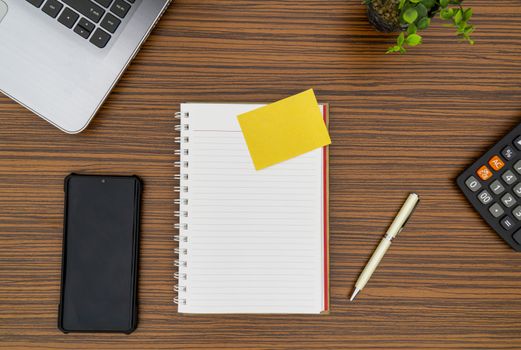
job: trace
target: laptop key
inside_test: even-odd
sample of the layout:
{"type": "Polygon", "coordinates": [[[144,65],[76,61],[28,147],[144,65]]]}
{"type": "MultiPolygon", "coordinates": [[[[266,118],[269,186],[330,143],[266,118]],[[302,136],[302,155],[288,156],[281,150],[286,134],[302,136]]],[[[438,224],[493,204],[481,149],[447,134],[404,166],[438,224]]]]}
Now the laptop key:
{"type": "Polygon", "coordinates": [[[78,24],[90,33],[94,30],[95,26],[95,24],[94,24],[85,18],[81,18],[78,24]]]}
{"type": "Polygon", "coordinates": [[[98,28],[91,37],[90,42],[99,48],[104,48],[107,44],[111,37],[109,34],[102,30],[103,29],[98,28]]]}
{"type": "Polygon", "coordinates": [[[59,13],[63,7],[63,4],[62,4],[56,0],[47,0],[43,7],[42,6],[42,11],[44,12],[53,18],[56,18],[59,13]]]}
{"type": "Polygon", "coordinates": [[[115,32],[121,23],[121,20],[109,13],[107,13],[103,19],[100,24],[101,27],[105,29],[111,33],[115,33],[115,32]]]}
{"type": "Polygon", "coordinates": [[[45,0],[28,0],[26,1],[38,8],[41,6],[44,1],[45,0]]]}
{"type": "Polygon", "coordinates": [[[108,8],[112,2],[114,0],[93,0],[97,3],[106,8],[108,8]]]}
{"type": "Polygon", "coordinates": [[[86,17],[93,22],[98,23],[101,19],[105,12],[103,8],[89,0],[62,0],[64,3],[80,13],[82,15],[86,17]]]}
{"type": "Polygon", "coordinates": [[[113,13],[120,17],[120,18],[124,18],[127,14],[131,6],[131,5],[126,2],[122,0],[116,0],[112,6],[110,10],[113,13]]]}
{"type": "Polygon", "coordinates": [[[65,8],[60,16],[59,15],[58,22],[59,22],[68,28],[72,28],[78,19],[79,15],[75,13],[75,12],[68,8],[65,8]]]}
{"type": "Polygon", "coordinates": [[[81,36],[82,37],[86,39],[89,37],[91,32],[82,27],[80,24],[77,24],[74,29],[74,32],[81,36]]]}

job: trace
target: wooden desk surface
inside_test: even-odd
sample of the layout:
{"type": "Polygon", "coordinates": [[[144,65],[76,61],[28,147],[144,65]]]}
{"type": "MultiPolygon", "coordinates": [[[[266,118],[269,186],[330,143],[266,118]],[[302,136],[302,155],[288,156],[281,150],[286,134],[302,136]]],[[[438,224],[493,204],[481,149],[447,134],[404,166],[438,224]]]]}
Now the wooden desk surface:
{"type": "Polygon", "coordinates": [[[65,135],[3,96],[0,102],[0,348],[65,349],[194,349],[198,348],[373,349],[431,348],[436,349],[521,349],[521,254],[513,252],[472,210],[454,184],[455,176],[521,120],[521,6],[517,0],[467,0],[468,5],[475,8],[476,46],[460,45],[438,21],[425,36],[425,44],[400,57],[382,54],[393,39],[370,29],[360,0],[179,0],[170,8],[91,126],[82,135],[65,135]],[[331,103],[331,314],[326,316],[196,316],[177,315],[173,299],[174,168],[173,115],[183,101],[249,102],[272,101],[311,87],[315,88],[320,101],[331,103]],[[56,328],[60,278],[63,202],[63,178],[71,172],[139,175],[146,183],[143,212],[138,331],[131,335],[62,335],[56,328]],[[354,304],[346,299],[365,263],[408,192],[415,190],[423,196],[422,204],[368,286],[354,304]]]}

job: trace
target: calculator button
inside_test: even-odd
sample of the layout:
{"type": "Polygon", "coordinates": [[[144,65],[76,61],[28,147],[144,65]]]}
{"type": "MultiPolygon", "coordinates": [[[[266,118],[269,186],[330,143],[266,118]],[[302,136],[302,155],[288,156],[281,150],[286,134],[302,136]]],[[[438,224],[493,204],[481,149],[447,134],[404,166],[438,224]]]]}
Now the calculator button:
{"type": "Polygon", "coordinates": [[[521,198],[521,183],[517,184],[513,189],[514,193],[519,197],[521,198]]]}
{"type": "Polygon", "coordinates": [[[492,197],[488,191],[484,190],[478,195],[478,199],[480,200],[482,204],[488,204],[492,201],[492,197]]]}
{"type": "Polygon", "coordinates": [[[502,203],[508,208],[509,208],[516,204],[517,202],[517,201],[510,193],[506,193],[501,199],[502,203]]]}
{"type": "Polygon", "coordinates": [[[514,169],[515,169],[517,173],[521,174],[521,160],[517,161],[514,165],[514,169]]]}
{"type": "Polygon", "coordinates": [[[519,244],[521,244],[521,230],[520,230],[515,233],[514,233],[512,237],[514,240],[515,241],[519,244]]]}
{"type": "Polygon", "coordinates": [[[473,192],[475,192],[479,190],[482,186],[480,182],[473,176],[470,176],[466,181],[465,183],[468,188],[473,192]]]}
{"type": "Polygon", "coordinates": [[[510,208],[514,206],[517,202],[517,200],[509,193],[508,193],[501,197],[501,202],[506,206],[504,207],[510,208]]]}
{"type": "Polygon", "coordinates": [[[496,218],[498,218],[504,214],[504,211],[502,207],[497,203],[494,203],[489,209],[490,213],[496,218]]]}
{"type": "MultiPolygon", "coordinates": [[[[493,175],[491,171],[489,170],[487,166],[483,166],[477,170],[477,174],[481,179],[485,181],[492,177],[493,175]]],[[[521,160],[520,162],[520,172],[521,170],[521,160]]]]}
{"type": "Polygon", "coordinates": [[[514,141],[514,143],[515,147],[519,150],[521,150],[521,136],[518,136],[514,141]]]}
{"type": "Polygon", "coordinates": [[[504,173],[503,172],[502,178],[508,185],[512,185],[513,184],[517,181],[517,177],[515,175],[512,171],[509,170],[504,173]]]}
{"type": "Polygon", "coordinates": [[[505,164],[501,159],[500,157],[496,155],[489,160],[489,165],[496,171],[498,171],[502,169],[505,165],[505,164]]]}
{"type": "Polygon", "coordinates": [[[512,212],[512,213],[517,220],[521,221],[521,206],[517,206],[512,212]]]}
{"type": "Polygon", "coordinates": [[[503,186],[499,180],[495,180],[490,186],[491,191],[495,194],[498,195],[504,192],[505,191],[505,187],[503,186]]]}
{"type": "Polygon", "coordinates": [[[503,157],[507,160],[509,160],[513,159],[516,155],[516,153],[513,147],[509,146],[506,146],[502,151],[501,153],[503,157]]]}
{"type": "Polygon", "coordinates": [[[515,225],[513,219],[507,216],[501,220],[501,225],[505,230],[509,230],[513,228],[515,225]]]}

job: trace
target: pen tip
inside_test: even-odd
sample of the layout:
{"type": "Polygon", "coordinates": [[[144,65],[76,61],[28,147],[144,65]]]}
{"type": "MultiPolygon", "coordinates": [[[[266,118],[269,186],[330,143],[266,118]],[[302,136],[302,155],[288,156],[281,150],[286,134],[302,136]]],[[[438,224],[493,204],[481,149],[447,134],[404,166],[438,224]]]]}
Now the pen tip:
{"type": "Polygon", "coordinates": [[[360,290],[361,289],[356,288],[355,289],[351,296],[350,301],[352,302],[356,297],[359,294],[360,290]]]}

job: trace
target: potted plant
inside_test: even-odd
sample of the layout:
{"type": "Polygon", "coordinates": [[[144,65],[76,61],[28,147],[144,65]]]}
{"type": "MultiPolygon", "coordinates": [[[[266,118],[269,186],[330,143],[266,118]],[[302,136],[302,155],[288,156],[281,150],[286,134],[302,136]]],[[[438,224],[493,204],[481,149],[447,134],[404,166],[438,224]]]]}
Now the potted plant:
{"type": "Polygon", "coordinates": [[[437,15],[443,20],[447,21],[449,26],[456,28],[457,35],[471,44],[475,44],[470,35],[474,32],[474,28],[469,21],[472,16],[472,8],[463,8],[462,4],[464,0],[363,0],[367,6],[369,22],[378,30],[384,32],[396,32],[401,31],[396,40],[396,44],[389,48],[387,53],[405,53],[407,47],[411,47],[416,46],[422,43],[422,37],[419,32],[428,28],[431,23],[431,19],[437,15]]]}

